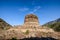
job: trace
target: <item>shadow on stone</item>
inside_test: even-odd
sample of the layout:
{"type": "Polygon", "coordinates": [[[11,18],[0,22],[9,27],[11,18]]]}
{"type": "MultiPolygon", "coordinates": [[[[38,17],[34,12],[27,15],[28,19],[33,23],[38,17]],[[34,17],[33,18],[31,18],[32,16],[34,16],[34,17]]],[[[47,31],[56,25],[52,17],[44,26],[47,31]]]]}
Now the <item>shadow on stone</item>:
{"type": "Polygon", "coordinates": [[[40,37],[42,38],[34,37],[32,37],[30,38],[19,39],[22,40],[57,40],[57,39],[49,37],[40,37]]]}

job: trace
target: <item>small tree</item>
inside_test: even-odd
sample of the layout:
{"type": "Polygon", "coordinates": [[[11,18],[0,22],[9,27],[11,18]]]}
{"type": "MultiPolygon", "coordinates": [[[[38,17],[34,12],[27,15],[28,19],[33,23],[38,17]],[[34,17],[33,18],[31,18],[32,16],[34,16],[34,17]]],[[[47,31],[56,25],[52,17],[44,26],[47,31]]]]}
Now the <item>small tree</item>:
{"type": "Polygon", "coordinates": [[[25,34],[28,35],[29,34],[29,30],[26,30],[25,34]]]}

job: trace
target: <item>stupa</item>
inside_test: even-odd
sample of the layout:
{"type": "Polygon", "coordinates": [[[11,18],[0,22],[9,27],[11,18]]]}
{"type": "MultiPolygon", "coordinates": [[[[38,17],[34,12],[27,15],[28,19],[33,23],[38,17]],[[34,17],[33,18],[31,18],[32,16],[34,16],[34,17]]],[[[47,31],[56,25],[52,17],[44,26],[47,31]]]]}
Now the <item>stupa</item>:
{"type": "Polygon", "coordinates": [[[39,25],[38,17],[36,15],[32,14],[29,14],[25,16],[24,25],[24,26],[29,27],[27,26],[32,27],[38,27],[39,25]]]}

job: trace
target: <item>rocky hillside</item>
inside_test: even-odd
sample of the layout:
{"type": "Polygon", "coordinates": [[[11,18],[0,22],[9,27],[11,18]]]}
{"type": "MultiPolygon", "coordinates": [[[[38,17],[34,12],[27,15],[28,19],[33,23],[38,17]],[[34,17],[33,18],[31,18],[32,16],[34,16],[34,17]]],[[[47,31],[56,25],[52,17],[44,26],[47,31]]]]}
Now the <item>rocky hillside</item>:
{"type": "MultiPolygon", "coordinates": [[[[24,38],[30,38],[30,37],[39,37],[40,39],[41,37],[50,37],[55,39],[59,39],[60,40],[60,32],[56,32],[54,31],[54,32],[51,32],[49,31],[49,32],[37,31],[36,28],[34,32],[32,28],[32,31],[25,29],[24,27],[23,29],[25,29],[27,31],[23,32],[24,30],[21,31],[21,29],[20,29],[21,27],[19,27],[17,28],[17,27],[13,27],[11,25],[5,22],[3,19],[0,18],[0,29],[3,29],[3,31],[2,32],[0,32],[0,40],[5,39],[7,40],[7,39],[12,39],[13,40],[13,39],[23,39],[24,40],[24,38]],[[11,27],[12,27],[12,28],[11,27]],[[9,29],[10,28],[10,29],[9,29]],[[8,29],[8,30],[7,29],[8,29]]],[[[51,26],[48,25],[48,27],[55,28],[55,25],[56,25],[57,29],[59,29],[60,30],[58,27],[60,27],[60,26],[57,26],[57,24],[60,25],[59,23],[60,23],[60,22],[56,22],[56,24],[55,23],[51,24],[51,26]],[[53,27],[52,25],[54,25],[53,27]],[[52,26],[52,27],[51,27],[52,26]]],[[[45,25],[44,28],[45,28],[45,25]]],[[[47,26],[47,25],[46,25],[47,26]]],[[[43,27],[42,27],[43,28],[43,27]]],[[[29,28],[30,29],[30,28],[29,28]]],[[[38,28],[37,28],[38,29],[38,28]]],[[[48,30],[49,30],[49,29],[48,30]]],[[[35,39],[35,38],[34,38],[35,39]]],[[[49,40],[50,40],[50,39],[49,40]]]]}
{"type": "Polygon", "coordinates": [[[60,18],[57,19],[53,21],[51,21],[43,25],[44,26],[46,26],[52,28],[56,31],[59,31],[60,33],[60,18]]]}
{"type": "Polygon", "coordinates": [[[0,17],[0,30],[3,29],[3,30],[11,28],[12,26],[6,22],[2,19],[0,17]]]}

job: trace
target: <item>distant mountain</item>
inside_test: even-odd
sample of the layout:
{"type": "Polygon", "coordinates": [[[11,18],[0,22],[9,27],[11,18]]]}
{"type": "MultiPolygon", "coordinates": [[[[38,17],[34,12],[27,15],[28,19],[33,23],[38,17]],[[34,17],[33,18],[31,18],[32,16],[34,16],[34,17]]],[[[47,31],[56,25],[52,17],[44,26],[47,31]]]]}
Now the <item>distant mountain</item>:
{"type": "Polygon", "coordinates": [[[8,29],[12,27],[11,25],[6,22],[2,19],[0,17],[0,29],[8,29]]]}
{"type": "Polygon", "coordinates": [[[60,31],[60,18],[57,19],[53,21],[51,21],[43,25],[44,26],[46,26],[52,28],[56,31],[60,31]]]}

